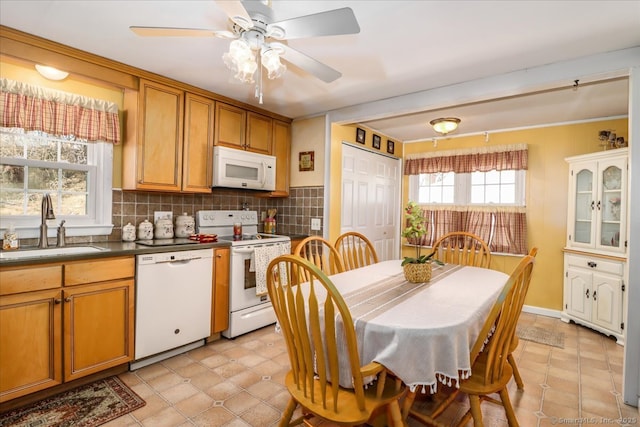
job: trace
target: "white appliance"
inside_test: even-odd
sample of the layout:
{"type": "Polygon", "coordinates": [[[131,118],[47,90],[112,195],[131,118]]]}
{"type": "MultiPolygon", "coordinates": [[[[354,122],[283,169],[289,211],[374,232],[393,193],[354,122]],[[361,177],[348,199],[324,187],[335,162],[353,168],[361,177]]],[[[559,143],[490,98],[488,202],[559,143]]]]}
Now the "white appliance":
{"type": "Polygon", "coordinates": [[[210,336],[211,324],[211,299],[212,294],[213,250],[210,248],[137,255],[135,345],[134,361],[130,363],[130,370],[136,369],[203,345],[206,337],[210,336]]]}
{"type": "Polygon", "coordinates": [[[220,146],[214,146],[213,183],[213,187],[223,187],[249,189],[272,191],[275,190],[276,164],[276,160],[275,156],[266,155],[220,146]]]}
{"type": "Polygon", "coordinates": [[[198,211],[196,217],[196,233],[218,234],[218,241],[225,240],[231,242],[230,259],[230,313],[228,329],[222,332],[223,337],[232,338],[263,327],[276,322],[276,317],[268,295],[256,296],[256,272],[251,270],[251,256],[256,247],[275,244],[290,243],[290,238],[286,236],[258,233],[258,215],[256,211],[222,211],[198,211]],[[233,223],[242,223],[242,238],[233,238],[233,223]]]}

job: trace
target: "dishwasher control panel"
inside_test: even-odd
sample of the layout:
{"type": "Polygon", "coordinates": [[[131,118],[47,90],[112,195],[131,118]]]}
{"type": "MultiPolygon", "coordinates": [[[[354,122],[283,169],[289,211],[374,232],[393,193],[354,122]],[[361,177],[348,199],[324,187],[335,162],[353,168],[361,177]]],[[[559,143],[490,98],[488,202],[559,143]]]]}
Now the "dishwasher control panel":
{"type": "Polygon", "coordinates": [[[152,264],[172,262],[187,261],[205,258],[213,258],[213,249],[200,249],[198,250],[189,250],[183,251],[165,252],[137,255],[136,258],[138,265],[152,264]]]}

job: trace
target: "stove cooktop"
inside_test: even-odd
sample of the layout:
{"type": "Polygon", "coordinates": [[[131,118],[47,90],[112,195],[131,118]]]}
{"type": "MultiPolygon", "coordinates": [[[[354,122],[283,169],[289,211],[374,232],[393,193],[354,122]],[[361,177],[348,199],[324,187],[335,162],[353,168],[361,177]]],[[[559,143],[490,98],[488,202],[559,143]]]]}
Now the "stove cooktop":
{"type": "Polygon", "coordinates": [[[241,236],[219,236],[218,239],[234,242],[243,242],[254,241],[267,240],[277,238],[281,239],[286,236],[275,235],[263,233],[259,233],[255,234],[244,234],[241,236]]]}

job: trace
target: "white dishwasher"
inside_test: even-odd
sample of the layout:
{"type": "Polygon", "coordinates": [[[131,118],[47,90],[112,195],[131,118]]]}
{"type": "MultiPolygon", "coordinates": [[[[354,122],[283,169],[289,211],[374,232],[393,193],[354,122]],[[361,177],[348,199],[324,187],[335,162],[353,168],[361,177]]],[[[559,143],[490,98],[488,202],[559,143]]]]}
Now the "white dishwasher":
{"type": "Polygon", "coordinates": [[[213,258],[213,249],[201,249],[136,255],[136,291],[135,360],[129,364],[131,371],[203,345],[204,339],[210,335],[213,258]]]}

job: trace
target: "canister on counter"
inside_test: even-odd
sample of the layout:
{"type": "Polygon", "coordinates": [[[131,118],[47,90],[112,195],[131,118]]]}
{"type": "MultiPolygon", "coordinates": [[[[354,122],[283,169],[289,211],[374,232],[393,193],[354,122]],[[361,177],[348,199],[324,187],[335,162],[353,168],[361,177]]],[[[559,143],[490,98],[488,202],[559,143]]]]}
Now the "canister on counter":
{"type": "Polygon", "coordinates": [[[276,223],[275,218],[266,218],[264,221],[264,233],[269,234],[275,234],[276,227],[276,223]]]}
{"type": "Polygon", "coordinates": [[[152,240],[153,238],[153,224],[147,219],[146,219],[138,225],[138,239],[141,240],[152,240]]]}

